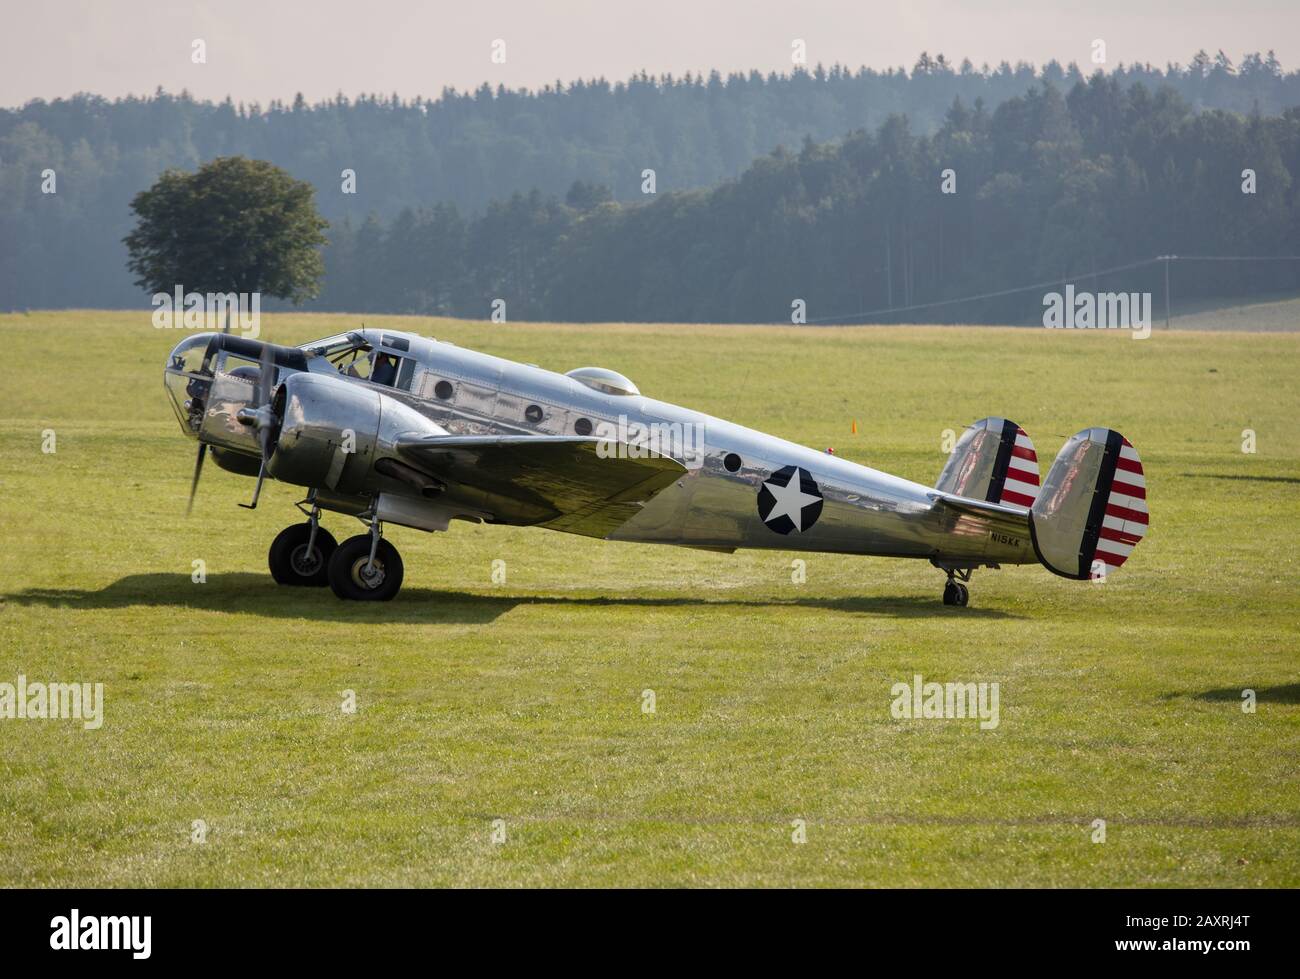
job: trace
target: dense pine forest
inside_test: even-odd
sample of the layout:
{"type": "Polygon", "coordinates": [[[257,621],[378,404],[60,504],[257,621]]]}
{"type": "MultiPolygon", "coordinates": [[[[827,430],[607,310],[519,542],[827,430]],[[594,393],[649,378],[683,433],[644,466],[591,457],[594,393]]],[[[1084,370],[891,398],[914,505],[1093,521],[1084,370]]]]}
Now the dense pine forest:
{"type": "MultiPolygon", "coordinates": [[[[509,319],[727,321],[788,321],[794,299],[803,299],[810,320],[893,308],[898,319],[1020,319],[1033,313],[1024,296],[997,297],[973,306],[925,307],[940,300],[1098,271],[1162,255],[1300,254],[1300,72],[1284,73],[1272,56],[1248,55],[1239,65],[1201,53],[1186,67],[1130,66],[1085,78],[1076,65],[973,67],[923,55],[912,70],[806,72],[560,83],[537,92],[483,89],[425,100],[373,97],[263,106],[207,103],[165,94],[113,102],[87,95],[0,112],[0,308],[147,305],[127,272],[121,239],[130,228],[129,201],[163,170],[234,153],[271,161],[316,186],[318,208],[331,221],[322,292],[312,308],[486,316],[494,299],[506,300],[509,319]],[[355,193],[345,193],[344,169],[355,172],[355,193]],[[56,192],[42,193],[52,169],[56,192]]],[[[1180,295],[1223,296],[1300,289],[1300,263],[1217,263],[1181,276],[1180,295]]],[[[1152,265],[1105,287],[1152,289],[1161,271],[1152,265]]]]}

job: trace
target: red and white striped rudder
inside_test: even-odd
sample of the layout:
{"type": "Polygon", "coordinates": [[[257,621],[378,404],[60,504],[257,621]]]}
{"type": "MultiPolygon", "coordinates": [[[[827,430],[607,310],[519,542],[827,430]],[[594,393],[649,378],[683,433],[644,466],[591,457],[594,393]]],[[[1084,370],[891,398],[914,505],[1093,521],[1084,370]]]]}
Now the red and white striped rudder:
{"type": "Polygon", "coordinates": [[[1108,497],[1093,559],[1093,573],[1102,575],[1124,564],[1138,542],[1145,536],[1150,521],[1147,507],[1145,475],[1142,464],[1135,449],[1129,441],[1121,436],[1120,454],[1108,497]],[[1097,568],[1098,562],[1105,567],[1097,568]]]}
{"type": "Polygon", "coordinates": [[[1030,529],[1038,560],[1055,573],[1075,579],[1102,578],[1125,563],[1140,540],[1145,536],[1149,525],[1145,473],[1135,447],[1118,432],[1104,428],[1091,428],[1074,435],[1058,454],[1031,509],[1030,529]]]}
{"type": "Polygon", "coordinates": [[[1040,482],[1036,452],[1030,438],[1015,422],[999,417],[988,417],[969,425],[954,448],[936,484],[936,488],[946,493],[986,502],[1028,509],[1038,496],[1040,482]]]}
{"type": "Polygon", "coordinates": [[[999,500],[994,502],[1028,508],[1032,506],[1040,487],[1039,470],[1035,448],[1028,435],[1019,426],[1015,426],[1013,443],[999,500]]]}

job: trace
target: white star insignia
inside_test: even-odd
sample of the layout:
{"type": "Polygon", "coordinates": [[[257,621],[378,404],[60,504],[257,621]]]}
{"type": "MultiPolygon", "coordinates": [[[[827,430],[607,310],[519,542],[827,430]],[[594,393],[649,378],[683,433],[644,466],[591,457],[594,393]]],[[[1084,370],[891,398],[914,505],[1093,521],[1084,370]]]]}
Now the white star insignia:
{"type": "Polygon", "coordinates": [[[769,481],[763,484],[776,500],[765,520],[770,523],[783,515],[791,519],[797,532],[803,532],[802,514],[804,507],[821,501],[820,497],[804,493],[801,488],[800,470],[796,469],[785,486],[769,481]]]}

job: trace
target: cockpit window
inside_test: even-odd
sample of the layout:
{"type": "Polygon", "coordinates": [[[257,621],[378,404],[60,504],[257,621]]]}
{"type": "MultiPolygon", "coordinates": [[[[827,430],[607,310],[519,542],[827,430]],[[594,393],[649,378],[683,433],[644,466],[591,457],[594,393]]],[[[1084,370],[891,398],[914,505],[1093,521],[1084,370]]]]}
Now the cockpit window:
{"type": "Polygon", "coordinates": [[[347,376],[364,379],[368,379],[371,371],[372,351],[368,348],[353,350],[341,356],[330,359],[339,372],[347,376]]]}
{"type": "MultiPolygon", "coordinates": [[[[351,332],[316,342],[305,348],[309,356],[325,358],[340,374],[391,387],[409,388],[414,361],[386,351],[375,349],[361,333],[351,332]]],[[[405,339],[385,337],[385,346],[396,339],[405,344],[405,339]]]]}
{"type": "Polygon", "coordinates": [[[393,387],[397,379],[398,371],[398,359],[390,354],[382,352],[376,352],[372,359],[371,382],[393,387]]]}
{"type": "Polygon", "coordinates": [[[372,348],[361,336],[353,334],[345,344],[335,346],[326,356],[339,372],[352,377],[369,378],[371,367],[372,348]]]}
{"type": "Polygon", "coordinates": [[[341,372],[346,373],[347,369],[360,357],[371,351],[371,346],[360,333],[353,332],[342,334],[319,341],[306,348],[307,355],[325,358],[341,372]]]}

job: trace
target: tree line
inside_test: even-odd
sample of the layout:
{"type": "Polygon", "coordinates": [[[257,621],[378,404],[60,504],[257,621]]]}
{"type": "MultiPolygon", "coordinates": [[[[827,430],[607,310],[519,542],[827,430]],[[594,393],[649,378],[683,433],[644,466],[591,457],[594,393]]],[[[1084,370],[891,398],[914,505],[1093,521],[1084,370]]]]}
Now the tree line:
{"type": "MultiPolygon", "coordinates": [[[[1209,188],[1195,163],[1221,174],[1241,153],[1261,149],[1259,202],[1277,187],[1262,177],[1271,166],[1294,171],[1283,133],[1289,107],[1300,104],[1300,72],[1284,72],[1271,53],[1232,60],[1200,52],[1186,65],[1128,65],[1086,79],[1077,64],[973,66],[923,54],[911,69],[812,69],[783,74],[740,73],[586,80],[529,90],[445,91],[435,99],[371,96],[262,105],[206,102],[168,94],[112,100],[86,95],[0,111],[0,308],[139,305],[142,297],[125,270],[130,201],[167,169],[235,155],[270,161],[315,186],[318,207],[331,224],[321,308],[430,310],[480,316],[490,298],[507,298],[512,317],[627,318],[768,318],[778,294],[803,294],[822,311],[916,304],[970,283],[1005,282],[1046,264],[1058,272],[1081,234],[1089,257],[1131,252],[1132,236],[1098,238],[1094,229],[1136,216],[1124,204],[1155,190],[1145,212],[1173,222],[1140,235],[1162,240],[1193,219],[1177,202],[1209,188]],[[947,202],[934,199],[937,164],[957,170],[957,193],[947,202]],[[1070,210],[1083,225],[1064,241],[1023,225],[1067,223],[1070,210]],[[1039,128],[1045,146],[1013,149],[1039,128]],[[643,194],[646,170],[654,170],[655,195],[643,194]],[[355,193],[345,193],[344,170],[353,172],[355,193]],[[1024,234],[1048,251],[1024,250],[1024,234]]],[[[1223,238],[1232,227],[1200,223],[1223,238]]]]}
{"type": "MultiPolygon", "coordinates": [[[[1300,255],[1300,107],[1272,116],[1195,110],[1169,87],[1156,92],[1099,75],[1064,92],[1044,82],[990,110],[955,99],[935,134],[918,134],[902,115],[833,143],[806,141],[798,151],[776,150],[717,188],[655,195],[648,203],[616,202],[606,188],[577,181],[563,199],[534,190],[493,202],[479,217],[467,218],[451,205],[404,210],[391,222],[345,220],[333,228],[319,308],[486,318],[499,298],[511,319],[788,322],[799,300],[809,321],[872,312],[871,320],[1022,322],[1041,316],[1043,289],[943,307],[925,305],[1030,283],[1074,281],[1079,289],[1161,292],[1163,269],[1150,265],[1113,275],[1098,273],[1161,255],[1300,255]]],[[[1179,276],[1179,299],[1300,291],[1300,263],[1214,263],[1179,276]]]]}

